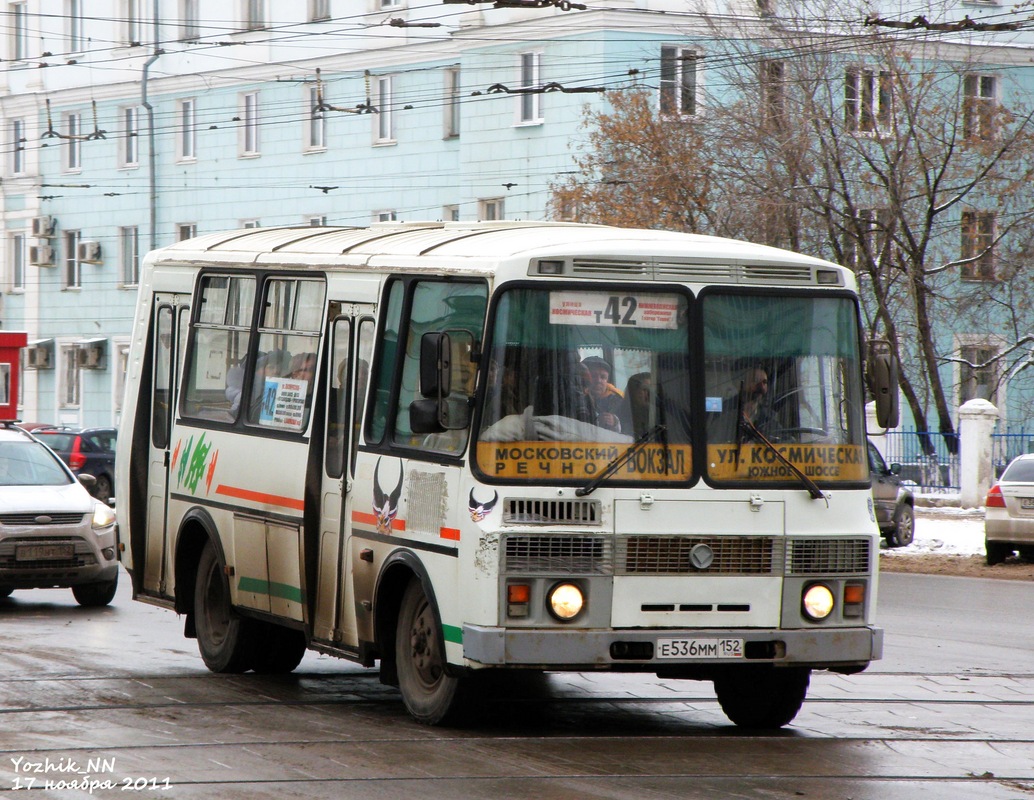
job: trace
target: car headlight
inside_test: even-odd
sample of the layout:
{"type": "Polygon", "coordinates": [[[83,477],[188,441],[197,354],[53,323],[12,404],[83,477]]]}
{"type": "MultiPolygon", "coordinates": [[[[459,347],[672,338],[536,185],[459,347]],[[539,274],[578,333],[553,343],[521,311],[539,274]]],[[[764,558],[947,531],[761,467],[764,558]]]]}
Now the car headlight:
{"type": "Polygon", "coordinates": [[[95,529],[99,529],[109,527],[114,524],[116,518],[113,510],[104,503],[98,502],[94,507],[92,526],[95,529]]]}
{"type": "Polygon", "coordinates": [[[549,592],[547,598],[548,609],[555,618],[561,621],[570,621],[577,617],[585,607],[585,599],[582,589],[573,583],[561,583],[554,586],[549,592]]]}
{"type": "Polygon", "coordinates": [[[805,615],[812,620],[822,620],[829,616],[833,610],[835,603],[833,594],[829,587],[824,584],[813,584],[805,588],[802,598],[802,608],[805,615]]]}

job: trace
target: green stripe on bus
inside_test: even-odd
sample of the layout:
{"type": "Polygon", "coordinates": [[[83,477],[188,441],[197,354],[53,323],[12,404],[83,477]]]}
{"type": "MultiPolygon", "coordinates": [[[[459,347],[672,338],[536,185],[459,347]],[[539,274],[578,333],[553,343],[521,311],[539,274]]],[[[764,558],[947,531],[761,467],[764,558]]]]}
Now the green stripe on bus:
{"type": "Polygon", "coordinates": [[[247,592],[267,595],[299,603],[303,603],[303,596],[300,588],[280,583],[272,582],[250,577],[241,577],[238,582],[238,590],[247,592]]]}
{"type": "Polygon", "coordinates": [[[447,625],[443,625],[443,634],[446,641],[458,644],[462,644],[463,636],[461,627],[447,625]]]}

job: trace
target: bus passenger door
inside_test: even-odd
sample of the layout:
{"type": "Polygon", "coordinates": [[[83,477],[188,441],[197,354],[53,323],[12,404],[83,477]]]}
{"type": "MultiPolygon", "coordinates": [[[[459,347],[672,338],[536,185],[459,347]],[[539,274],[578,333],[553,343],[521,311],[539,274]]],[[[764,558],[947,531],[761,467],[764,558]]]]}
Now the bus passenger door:
{"type": "Polygon", "coordinates": [[[354,645],[356,641],[355,614],[352,602],[347,540],[350,528],[351,491],[356,449],[373,347],[374,320],[372,306],[345,306],[331,324],[326,404],[325,449],[321,497],[321,518],[316,612],[313,631],[315,639],[340,646],[354,645]]]}
{"type": "Polygon", "coordinates": [[[182,347],[186,331],[189,298],[181,295],[156,296],[153,326],[151,423],[148,465],[147,538],[143,585],[144,594],[167,596],[172,589],[168,586],[169,558],[168,508],[171,465],[170,443],[179,378],[182,347]]]}

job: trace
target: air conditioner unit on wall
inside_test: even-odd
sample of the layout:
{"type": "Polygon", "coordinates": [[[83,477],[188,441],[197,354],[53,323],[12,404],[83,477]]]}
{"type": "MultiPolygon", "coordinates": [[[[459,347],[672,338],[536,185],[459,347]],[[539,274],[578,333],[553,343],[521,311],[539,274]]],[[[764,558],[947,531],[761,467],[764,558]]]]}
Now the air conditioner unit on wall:
{"type": "Polygon", "coordinates": [[[38,340],[30,343],[26,349],[26,364],[29,368],[38,369],[49,369],[53,368],[53,339],[48,340],[38,340]]]}
{"type": "Polygon", "coordinates": [[[104,365],[104,357],[106,353],[106,349],[107,339],[97,339],[83,340],[76,343],[77,364],[80,368],[87,369],[101,369],[104,365]]]}
{"type": "Polygon", "coordinates": [[[54,262],[54,248],[48,245],[33,245],[29,247],[29,263],[35,266],[53,266],[54,262]]]}
{"type": "Polygon", "coordinates": [[[77,260],[82,263],[100,264],[102,260],[102,251],[100,243],[96,241],[87,240],[78,242],[77,255],[77,260]]]}
{"type": "Polygon", "coordinates": [[[56,221],[52,216],[46,215],[32,218],[32,236],[38,238],[50,238],[55,235],[56,221]]]}

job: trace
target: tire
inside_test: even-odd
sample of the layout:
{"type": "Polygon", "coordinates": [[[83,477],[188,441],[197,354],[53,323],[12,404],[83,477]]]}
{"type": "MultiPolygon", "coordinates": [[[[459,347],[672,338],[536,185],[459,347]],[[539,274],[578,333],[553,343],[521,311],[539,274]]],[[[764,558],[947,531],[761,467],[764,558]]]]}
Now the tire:
{"type": "Polygon", "coordinates": [[[7,598],[13,593],[14,589],[11,587],[4,587],[0,586],[0,599],[7,598]]]}
{"type": "Polygon", "coordinates": [[[74,598],[79,605],[85,607],[101,607],[109,605],[114,598],[117,590],[118,582],[117,577],[110,581],[73,586],[72,591],[74,598]]]}
{"type": "Polygon", "coordinates": [[[412,578],[403,596],[396,631],[396,657],[399,687],[404,704],[413,718],[422,724],[435,725],[454,720],[460,712],[460,679],[447,673],[441,632],[437,626],[434,611],[418,579],[412,578]]]}
{"type": "Polygon", "coordinates": [[[302,660],[307,648],[305,636],[302,632],[269,623],[254,624],[255,650],[252,660],[252,668],[256,673],[269,674],[286,674],[292,672],[302,660]]]}
{"type": "Polygon", "coordinates": [[[995,565],[1003,562],[1006,558],[1012,554],[1014,548],[1008,542],[989,541],[985,539],[986,563],[989,565],[995,565]]]}
{"type": "Polygon", "coordinates": [[[228,582],[215,546],[210,540],[204,547],[199,561],[194,596],[194,609],[195,627],[200,655],[208,668],[216,673],[238,673],[246,671],[252,666],[254,647],[254,623],[240,616],[232,607],[228,582]]]}
{"type": "Polygon", "coordinates": [[[1029,562],[1034,562],[1034,546],[1024,546],[1019,548],[1019,554],[1022,559],[1029,562]]]}
{"type": "Polygon", "coordinates": [[[890,547],[904,547],[910,545],[914,540],[914,532],[915,524],[913,506],[905,504],[900,507],[895,514],[893,530],[887,536],[887,540],[890,547]]]}
{"type": "Polygon", "coordinates": [[[728,669],[714,679],[714,687],[719,702],[726,716],[739,727],[768,730],[781,728],[793,720],[799,711],[806,696],[810,680],[810,669],[801,667],[779,668],[758,665],[728,669]]]}
{"type": "Polygon", "coordinates": [[[113,495],[113,491],[111,479],[105,475],[101,475],[97,477],[93,492],[93,496],[106,504],[110,503],[111,498],[113,495]]]}

